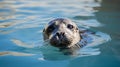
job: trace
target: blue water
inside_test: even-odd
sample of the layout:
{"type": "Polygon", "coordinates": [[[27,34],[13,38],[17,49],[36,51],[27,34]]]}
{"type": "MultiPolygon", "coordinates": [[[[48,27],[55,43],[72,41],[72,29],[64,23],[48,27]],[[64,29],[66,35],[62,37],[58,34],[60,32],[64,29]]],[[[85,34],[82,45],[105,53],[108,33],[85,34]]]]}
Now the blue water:
{"type": "Polygon", "coordinates": [[[0,67],[120,67],[120,48],[119,50],[120,44],[120,30],[119,32],[120,26],[120,8],[119,1],[117,0],[65,0],[43,0],[45,1],[39,0],[20,0],[14,1],[10,0],[0,0],[0,67]],[[60,18],[58,17],[67,18],[68,18],[75,22],[79,27],[79,28],[86,29],[96,32],[94,35],[89,33],[86,33],[88,37],[87,39],[89,43],[78,51],[78,55],[68,56],[66,56],[59,52],[60,51],[56,48],[48,45],[49,46],[43,46],[47,43],[43,42],[42,31],[45,25],[50,21],[55,18],[60,18]]]}

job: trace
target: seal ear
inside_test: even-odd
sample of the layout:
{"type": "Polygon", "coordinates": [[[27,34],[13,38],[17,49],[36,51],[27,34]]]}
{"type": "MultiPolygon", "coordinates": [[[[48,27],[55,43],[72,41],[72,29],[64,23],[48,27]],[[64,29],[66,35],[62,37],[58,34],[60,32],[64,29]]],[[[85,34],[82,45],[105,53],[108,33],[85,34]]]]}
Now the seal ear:
{"type": "Polygon", "coordinates": [[[45,41],[46,39],[47,41],[48,37],[45,33],[46,32],[43,32],[43,37],[45,41]]]}
{"type": "Polygon", "coordinates": [[[79,30],[80,35],[82,33],[84,33],[88,30],[79,30]]]}
{"type": "Polygon", "coordinates": [[[48,39],[48,37],[46,33],[46,28],[44,28],[43,31],[43,36],[44,40],[48,39]]]}
{"type": "Polygon", "coordinates": [[[45,32],[45,28],[44,27],[43,32],[45,32]]]}

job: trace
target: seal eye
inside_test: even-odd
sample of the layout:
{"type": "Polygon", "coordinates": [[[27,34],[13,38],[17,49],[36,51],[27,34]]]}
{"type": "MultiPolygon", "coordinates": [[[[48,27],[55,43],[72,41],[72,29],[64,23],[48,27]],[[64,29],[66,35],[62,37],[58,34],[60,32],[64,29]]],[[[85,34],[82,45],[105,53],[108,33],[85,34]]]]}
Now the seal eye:
{"type": "Polygon", "coordinates": [[[54,25],[50,25],[48,28],[48,32],[52,32],[55,28],[54,25]]]}
{"type": "Polygon", "coordinates": [[[74,28],[74,26],[70,24],[69,25],[68,23],[67,28],[72,29],[74,28]]]}

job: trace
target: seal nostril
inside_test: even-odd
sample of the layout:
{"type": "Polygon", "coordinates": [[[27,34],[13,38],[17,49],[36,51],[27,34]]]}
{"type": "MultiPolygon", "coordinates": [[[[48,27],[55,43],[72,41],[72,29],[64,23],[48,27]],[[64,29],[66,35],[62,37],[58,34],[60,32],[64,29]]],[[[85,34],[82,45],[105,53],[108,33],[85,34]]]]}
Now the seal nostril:
{"type": "Polygon", "coordinates": [[[56,35],[59,36],[60,36],[60,33],[57,32],[56,35]]]}
{"type": "Polygon", "coordinates": [[[62,38],[65,34],[65,32],[57,32],[56,35],[60,38],[62,38]]]}
{"type": "Polygon", "coordinates": [[[62,32],[62,35],[65,35],[65,32],[62,32]]]}

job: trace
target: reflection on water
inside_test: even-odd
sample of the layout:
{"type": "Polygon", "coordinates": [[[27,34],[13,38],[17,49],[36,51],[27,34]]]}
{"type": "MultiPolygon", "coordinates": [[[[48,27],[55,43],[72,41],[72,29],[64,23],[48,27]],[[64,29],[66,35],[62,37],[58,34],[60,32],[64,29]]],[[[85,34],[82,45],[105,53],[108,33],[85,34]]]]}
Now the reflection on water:
{"type": "Polygon", "coordinates": [[[0,55],[7,55],[20,56],[32,56],[32,54],[23,53],[17,52],[7,51],[3,51],[5,52],[0,52],[0,55]]]}
{"type": "MultiPolygon", "coordinates": [[[[105,0],[73,0],[75,1],[62,0],[58,1],[54,0],[43,0],[45,1],[39,0],[19,0],[15,1],[13,0],[9,1],[7,0],[4,0],[0,1],[0,56],[0,67],[9,67],[7,66],[16,67],[27,66],[32,67],[36,67],[40,66],[47,67],[50,65],[53,67],[61,67],[62,64],[62,67],[79,67],[77,66],[86,67],[114,67],[112,66],[118,67],[120,66],[119,61],[120,63],[120,55],[119,50],[120,52],[119,46],[120,42],[119,41],[120,37],[118,36],[120,35],[119,28],[120,22],[119,24],[120,18],[119,20],[120,15],[119,10],[120,12],[119,5],[119,1],[117,0],[109,0],[111,1],[105,0]],[[79,51],[80,55],[78,56],[65,56],[56,49],[52,50],[53,48],[49,47],[42,49],[44,48],[40,46],[43,46],[44,42],[43,43],[42,31],[44,27],[44,25],[48,23],[51,20],[55,18],[59,18],[60,17],[66,17],[72,19],[81,29],[85,28],[96,32],[95,36],[90,34],[91,33],[87,33],[93,40],[87,46],[83,48],[79,51]],[[109,43],[110,38],[108,34],[112,37],[112,39],[109,43]],[[55,61],[50,61],[52,60],[57,60],[55,61]],[[20,62],[22,63],[17,63],[20,62]]],[[[85,38],[89,40],[90,42],[90,38],[85,38]]]]}
{"type": "Polygon", "coordinates": [[[21,40],[14,39],[10,40],[18,46],[28,48],[33,48],[35,46],[33,45],[29,45],[25,43],[20,41],[21,40]]]}

